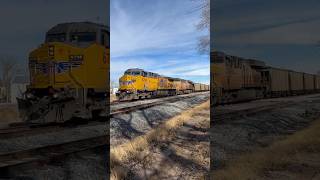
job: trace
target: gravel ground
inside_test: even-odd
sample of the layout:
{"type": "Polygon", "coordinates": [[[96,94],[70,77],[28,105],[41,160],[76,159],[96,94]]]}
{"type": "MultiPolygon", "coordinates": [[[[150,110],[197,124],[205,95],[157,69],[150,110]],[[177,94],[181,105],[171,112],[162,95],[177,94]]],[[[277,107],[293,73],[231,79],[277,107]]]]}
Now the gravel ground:
{"type": "MultiPolygon", "coordinates": [[[[253,102],[250,106],[259,104],[265,102],[279,103],[280,102],[292,102],[292,104],[282,108],[276,108],[268,112],[259,113],[255,115],[233,119],[217,124],[211,128],[211,144],[212,152],[211,159],[213,170],[216,169],[223,168],[227,161],[234,158],[240,154],[238,153],[246,152],[252,150],[256,147],[263,147],[267,146],[272,142],[279,139],[283,135],[291,134],[307,126],[311,121],[320,116],[320,95],[310,95],[308,96],[295,97],[272,99],[253,102]]],[[[227,107],[218,107],[221,109],[225,108],[234,109],[239,109],[235,106],[241,107],[241,103],[236,105],[227,107]]],[[[251,103],[247,103],[242,106],[244,107],[251,103]]]]}
{"type": "Polygon", "coordinates": [[[156,141],[139,153],[139,156],[134,158],[132,161],[125,163],[126,169],[130,169],[130,172],[127,177],[129,179],[183,179],[201,179],[209,172],[210,164],[210,151],[209,147],[210,141],[209,135],[210,117],[209,104],[208,107],[198,111],[180,127],[161,140],[156,141]]]}
{"type": "Polygon", "coordinates": [[[130,107],[138,105],[146,104],[160,101],[164,101],[172,99],[174,99],[182,97],[193,97],[199,95],[207,94],[210,92],[199,92],[197,93],[187,94],[176,96],[172,96],[160,98],[151,99],[147,99],[136,101],[122,102],[118,104],[115,104],[111,105],[110,109],[111,111],[126,107],[130,107]]]}
{"type": "MultiPolygon", "coordinates": [[[[124,135],[125,139],[131,134],[136,135],[142,134],[149,130],[162,120],[167,119],[181,112],[185,109],[189,108],[195,105],[200,103],[209,98],[209,93],[202,93],[202,94],[191,98],[187,98],[184,100],[153,107],[140,111],[133,112],[126,114],[117,116],[111,119],[111,128],[110,130],[112,135],[117,135],[118,138],[120,135],[124,135]]],[[[15,138],[5,139],[0,139],[0,154],[4,154],[12,152],[55,144],[63,143],[102,135],[106,133],[107,128],[106,124],[102,123],[98,125],[86,126],[81,126],[74,128],[67,129],[57,132],[53,132],[40,134],[36,134],[28,136],[23,136],[15,138]]],[[[121,138],[117,140],[121,142],[121,138]]]]}
{"type": "MultiPolygon", "coordinates": [[[[84,152],[67,155],[60,158],[58,157],[53,160],[42,162],[26,163],[28,164],[11,167],[7,169],[0,169],[0,175],[7,175],[12,179],[33,179],[37,180],[44,179],[81,179],[103,179],[107,172],[106,165],[102,164],[106,161],[105,152],[89,150],[84,152]]],[[[129,114],[118,115],[112,119],[110,123],[111,127],[110,130],[114,141],[116,138],[118,143],[124,143],[125,141],[142,134],[155,127],[161,122],[178,114],[185,110],[193,107],[209,99],[209,92],[204,93],[200,93],[196,96],[177,101],[177,102],[163,104],[139,111],[128,113],[129,114]]],[[[12,152],[41,147],[93,137],[106,134],[106,128],[109,127],[102,123],[98,125],[75,127],[57,132],[51,132],[40,134],[35,134],[28,136],[6,139],[0,139],[0,154],[4,154],[12,152]]]]}
{"type": "Polygon", "coordinates": [[[209,99],[209,92],[205,93],[202,93],[196,96],[195,96],[171,103],[167,103],[149,108],[133,112],[127,114],[123,114],[115,116],[110,120],[110,139],[111,145],[118,145],[126,142],[133,138],[144,134],[150,130],[154,128],[160,123],[179,114],[185,110],[193,107],[209,99]]]}

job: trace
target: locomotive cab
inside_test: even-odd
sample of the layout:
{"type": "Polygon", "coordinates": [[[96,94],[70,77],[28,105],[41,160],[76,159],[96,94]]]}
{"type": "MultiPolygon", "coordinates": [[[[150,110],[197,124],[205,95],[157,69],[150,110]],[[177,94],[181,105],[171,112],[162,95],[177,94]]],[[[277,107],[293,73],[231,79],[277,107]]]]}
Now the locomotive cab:
{"type": "Polygon", "coordinates": [[[73,23],[64,23],[56,25],[47,32],[44,43],[30,53],[29,58],[30,86],[29,85],[24,99],[18,99],[20,115],[24,121],[32,121],[42,119],[42,121],[64,122],[72,117],[76,117],[91,118],[86,114],[91,114],[90,111],[97,109],[101,109],[107,101],[109,78],[108,76],[109,72],[110,57],[109,40],[109,27],[99,24],[88,22],[77,22],[73,23]],[[48,107],[42,111],[38,109],[44,107],[48,107]],[[62,109],[69,112],[63,112],[60,108],[64,106],[62,109]],[[26,106],[26,104],[32,104],[32,106],[26,106]]]}
{"type": "Polygon", "coordinates": [[[137,89],[138,88],[137,84],[137,80],[142,77],[144,73],[143,70],[139,69],[127,69],[124,74],[119,80],[120,88],[119,86],[119,91],[127,91],[127,93],[134,93],[137,89]]]}
{"type": "Polygon", "coordinates": [[[116,94],[119,100],[128,100],[137,99],[150,98],[154,95],[158,88],[160,75],[159,75],[155,73],[145,71],[142,69],[134,68],[136,69],[130,69],[126,70],[124,74],[119,80],[119,89],[117,93],[116,94]]]}

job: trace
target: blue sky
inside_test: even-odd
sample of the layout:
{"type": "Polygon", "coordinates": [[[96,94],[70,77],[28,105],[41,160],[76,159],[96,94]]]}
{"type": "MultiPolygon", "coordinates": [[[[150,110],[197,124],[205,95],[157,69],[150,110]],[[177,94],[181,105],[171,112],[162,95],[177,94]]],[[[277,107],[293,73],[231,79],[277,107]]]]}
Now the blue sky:
{"type": "Polygon", "coordinates": [[[267,0],[239,0],[235,1],[231,0],[215,0],[214,8],[212,10],[212,19],[213,27],[212,32],[213,46],[214,50],[220,50],[233,55],[248,57],[264,60],[268,65],[312,73],[315,73],[320,70],[320,47],[316,45],[320,38],[320,0],[267,0]]]}
{"type": "Polygon", "coordinates": [[[111,0],[110,23],[111,31],[111,80],[116,82],[126,69],[131,68],[141,68],[164,75],[174,77],[178,77],[190,80],[209,84],[209,76],[210,72],[209,67],[209,56],[206,54],[200,54],[197,50],[198,38],[208,32],[201,32],[196,29],[196,25],[200,20],[200,15],[201,11],[194,11],[195,8],[199,6],[199,1],[183,0],[124,0],[111,0]]]}

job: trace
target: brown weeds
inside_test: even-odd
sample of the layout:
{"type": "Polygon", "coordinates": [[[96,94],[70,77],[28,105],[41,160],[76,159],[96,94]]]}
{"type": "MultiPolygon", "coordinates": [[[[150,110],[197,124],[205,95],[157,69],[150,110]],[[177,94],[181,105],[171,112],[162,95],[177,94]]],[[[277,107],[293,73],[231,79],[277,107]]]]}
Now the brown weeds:
{"type": "Polygon", "coordinates": [[[188,121],[200,111],[205,109],[209,111],[209,107],[210,105],[209,101],[208,101],[196,107],[189,110],[185,111],[179,115],[172,118],[168,120],[164,123],[160,125],[156,128],[150,131],[144,135],[136,138],[129,142],[122,144],[111,149],[110,153],[111,175],[111,179],[123,179],[128,171],[124,168],[123,164],[135,158],[153,142],[162,141],[166,139],[170,138],[171,134],[178,128],[183,125],[184,122],[188,121]]]}

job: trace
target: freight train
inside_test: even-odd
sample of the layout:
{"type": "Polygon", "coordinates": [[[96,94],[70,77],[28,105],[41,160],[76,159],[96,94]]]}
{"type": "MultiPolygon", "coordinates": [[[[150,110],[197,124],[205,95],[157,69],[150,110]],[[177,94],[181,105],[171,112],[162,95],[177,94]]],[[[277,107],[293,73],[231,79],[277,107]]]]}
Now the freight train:
{"type": "Polygon", "coordinates": [[[253,59],[249,59],[228,55],[223,52],[215,51],[210,54],[211,64],[211,88],[212,95],[211,101],[213,105],[220,104],[224,104],[242,101],[265,98],[272,97],[280,97],[284,96],[297,95],[320,92],[320,75],[316,75],[284,69],[267,66],[263,61],[253,59]]]}
{"type": "Polygon", "coordinates": [[[20,116],[23,121],[30,123],[42,123],[57,122],[62,123],[73,118],[82,118],[87,119],[98,115],[104,111],[109,97],[108,89],[109,79],[110,51],[110,34],[109,27],[104,25],[90,22],[74,22],[72,23],[65,23],[59,24],[51,28],[46,34],[45,42],[29,54],[29,59],[30,83],[27,88],[24,98],[17,98],[20,116]]]}
{"type": "Polygon", "coordinates": [[[178,78],[174,78],[160,75],[156,73],[146,71],[142,69],[134,68],[136,69],[129,69],[125,71],[123,76],[119,80],[119,89],[116,94],[119,101],[132,100],[139,99],[152,98],[166,96],[172,96],[182,94],[186,94],[194,92],[205,91],[209,91],[209,85],[202,84],[198,83],[194,83],[191,81],[178,78]]]}

